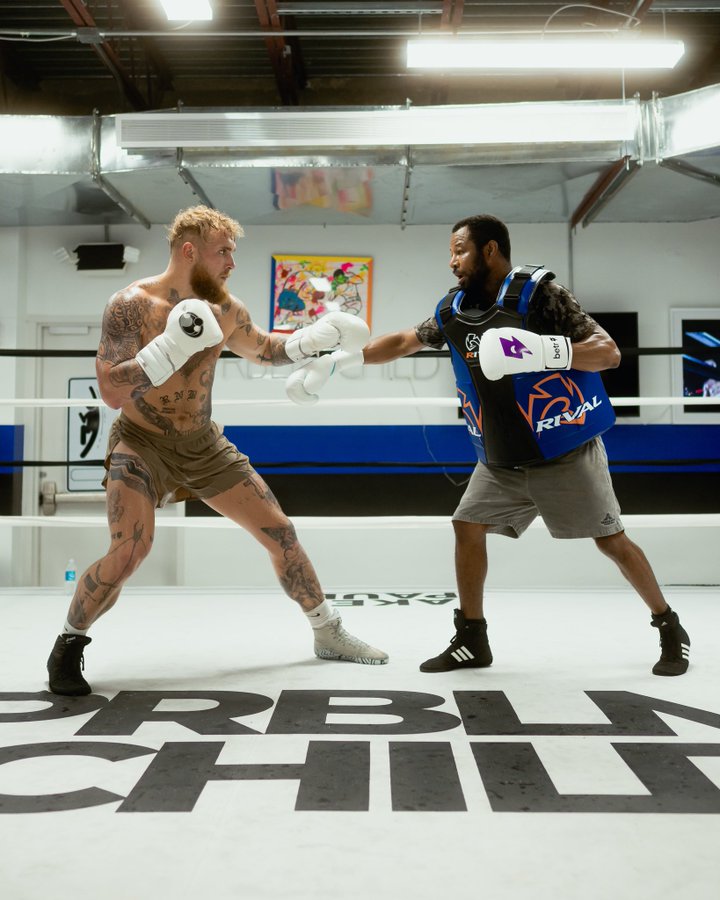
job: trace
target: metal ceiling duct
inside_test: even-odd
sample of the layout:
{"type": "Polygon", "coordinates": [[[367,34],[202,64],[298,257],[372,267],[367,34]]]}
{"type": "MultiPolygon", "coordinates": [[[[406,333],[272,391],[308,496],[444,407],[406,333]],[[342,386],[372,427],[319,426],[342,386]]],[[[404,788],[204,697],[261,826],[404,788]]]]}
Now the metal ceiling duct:
{"type": "Polygon", "coordinates": [[[630,182],[610,199],[594,222],[692,221],[720,217],[720,192],[707,188],[720,184],[720,89],[720,85],[673,97],[626,103],[598,101],[347,110],[190,111],[134,114],[112,117],[56,117],[0,116],[0,226],[132,223],[155,224],[167,222],[178,209],[201,201],[229,208],[245,224],[280,225],[329,224],[445,224],[479,209],[489,210],[509,222],[570,222],[575,211],[611,166],[624,157],[638,170],[630,182]],[[322,208],[320,203],[280,203],[276,191],[278,180],[302,179],[301,170],[323,173],[329,184],[354,180],[349,171],[368,171],[363,183],[373,198],[363,209],[322,208]],[[603,138],[577,128],[595,127],[606,112],[625,118],[624,138],[603,138]],[[574,133],[559,133],[560,115],[576,129],[574,133]],[[500,139],[488,129],[500,121],[508,129],[500,139]]]}
{"type": "Polygon", "coordinates": [[[634,145],[640,118],[639,105],[636,101],[570,101],[560,102],[397,108],[392,109],[218,112],[195,113],[189,112],[122,114],[116,117],[118,146],[124,149],[182,147],[254,148],[313,147],[361,147],[445,145],[530,144],[605,142],[614,146],[623,141],[634,145]]]}

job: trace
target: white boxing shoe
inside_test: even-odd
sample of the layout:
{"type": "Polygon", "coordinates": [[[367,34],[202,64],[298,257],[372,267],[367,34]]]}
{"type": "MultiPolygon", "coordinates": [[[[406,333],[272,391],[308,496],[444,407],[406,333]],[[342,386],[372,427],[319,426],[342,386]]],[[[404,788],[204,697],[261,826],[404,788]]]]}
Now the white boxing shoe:
{"type": "Polygon", "coordinates": [[[362,664],[373,665],[387,664],[389,658],[387,653],[371,646],[350,634],[343,628],[341,616],[337,615],[322,627],[313,629],[314,635],[314,651],[316,656],[322,659],[346,661],[362,664]]]}

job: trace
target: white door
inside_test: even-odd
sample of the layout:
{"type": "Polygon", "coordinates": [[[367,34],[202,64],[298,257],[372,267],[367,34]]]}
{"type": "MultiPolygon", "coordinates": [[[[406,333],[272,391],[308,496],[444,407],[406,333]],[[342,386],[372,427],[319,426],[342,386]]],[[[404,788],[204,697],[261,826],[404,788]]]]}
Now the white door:
{"type": "MultiPolygon", "coordinates": [[[[41,527],[34,529],[33,555],[34,584],[62,587],[66,563],[71,557],[75,560],[78,576],[108,550],[109,535],[105,520],[105,500],[101,484],[108,432],[118,412],[83,404],[75,407],[59,406],[33,410],[31,433],[26,440],[26,457],[46,461],[52,465],[28,469],[24,486],[25,495],[36,499],[31,512],[24,503],[25,514],[39,515],[43,481],[54,481],[61,498],[58,502],[56,516],[100,516],[103,524],[90,527],[41,527]],[[97,466],[68,465],[68,460],[97,459],[97,466]]],[[[66,350],[91,350],[89,357],[44,357],[37,362],[37,396],[45,398],[87,398],[89,402],[97,392],[95,376],[95,357],[100,337],[100,320],[84,324],[43,325],[37,341],[43,351],[66,350]]],[[[176,529],[158,529],[151,556],[131,579],[134,585],[163,585],[176,583],[176,529]]],[[[183,511],[178,504],[178,509],[168,509],[167,515],[180,515],[183,511]]]]}

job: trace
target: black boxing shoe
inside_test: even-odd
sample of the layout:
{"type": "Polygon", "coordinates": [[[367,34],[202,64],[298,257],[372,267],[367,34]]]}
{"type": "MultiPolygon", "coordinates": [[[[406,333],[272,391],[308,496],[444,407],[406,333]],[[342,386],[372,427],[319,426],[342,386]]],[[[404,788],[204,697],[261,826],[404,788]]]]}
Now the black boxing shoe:
{"type": "Polygon", "coordinates": [[[427,672],[440,672],[458,669],[487,667],[492,664],[493,658],[487,639],[487,624],[485,619],[466,619],[461,610],[457,609],[454,613],[454,623],[456,632],[448,648],[436,657],[427,660],[420,665],[420,671],[427,672]]]}
{"type": "Polygon", "coordinates": [[[675,676],[683,674],[687,671],[689,664],[690,642],[688,634],[680,624],[678,615],[668,607],[667,611],[661,615],[652,614],[651,625],[659,630],[661,653],[660,659],[652,669],[653,674],[663,676],[675,676]]]}
{"type": "Polygon", "coordinates": [[[59,695],[74,696],[80,696],[90,694],[92,689],[80,672],[84,667],[84,647],[91,642],[91,638],[86,636],[73,634],[61,634],[57,638],[47,663],[50,691],[59,695]]]}

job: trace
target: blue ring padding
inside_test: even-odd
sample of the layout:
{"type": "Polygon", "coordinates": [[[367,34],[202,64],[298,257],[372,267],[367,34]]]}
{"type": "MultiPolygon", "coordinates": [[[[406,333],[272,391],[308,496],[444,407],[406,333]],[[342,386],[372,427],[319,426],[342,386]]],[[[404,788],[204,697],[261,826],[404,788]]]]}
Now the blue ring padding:
{"type": "MultiPolygon", "coordinates": [[[[276,464],[288,460],[311,463],[347,461],[369,463],[380,461],[408,463],[397,467],[355,466],[324,468],[310,465],[268,469],[258,468],[260,472],[303,474],[364,474],[439,473],[442,469],[421,468],[417,464],[437,460],[461,464],[448,471],[459,473],[472,471],[474,454],[464,424],[459,420],[457,425],[399,426],[230,426],[225,427],[225,435],[253,460],[276,464]]],[[[612,472],[720,472],[718,463],[661,465],[663,460],[720,459],[720,425],[660,425],[616,424],[603,436],[612,472]],[[626,464],[634,459],[641,461],[658,461],[656,466],[626,464]],[[623,466],[613,466],[613,460],[623,460],[623,466]]],[[[24,460],[24,425],[0,425],[0,458],[24,460]]],[[[20,468],[1,467],[0,474],[10,474],[20,468]]]]}
{"type": "MultiPolygon", "coordinates": [[[[464,424],[459,421],[457,425],[391,426],[226,426],[225,435],[252,459],[273,463],[286,460],[316,462],[406,462],[407,467],[336,467],[326,469],[310,466],[297,466],[284,470],[273,468],[266,472],[354,474],[390,474],[426,472],[437,473],[442,469],[420,469],[412,463],[429,463],[437,460],[468,465],[452,469],[453,472],[472,472],[474,454],[464,424]]],[[[720,425],[616,425],[603,435],[612,471],[645,472],[720,472],[720,464],[690,465],[624,465],[614,469],[613,460],[649,460],[720,459],[720,425]]]]}
{"type": "MultiPolygon", "coordinates": [[[[0,425],[0,459],[11,460],[24,460],[24,425],[0,425]]],[[[9,467],[0,467],[0,474],[10,474],[20,469],[9,467]]]]}

